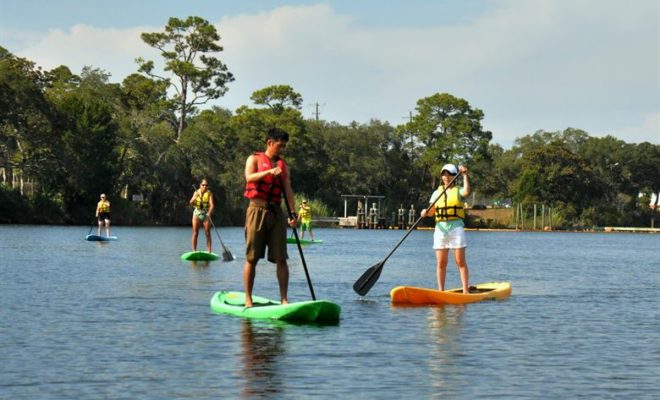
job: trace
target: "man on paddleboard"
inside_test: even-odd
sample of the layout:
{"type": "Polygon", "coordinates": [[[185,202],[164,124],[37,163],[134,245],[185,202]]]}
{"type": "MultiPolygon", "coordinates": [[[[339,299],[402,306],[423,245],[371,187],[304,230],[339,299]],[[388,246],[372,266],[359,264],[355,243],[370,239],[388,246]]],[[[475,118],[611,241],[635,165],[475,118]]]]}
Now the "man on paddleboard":
{"type": "Polygon", "coordinates": [[[460,166],[458,170],[454,164],[445,164],[441,171],[442,184],[435,190],[430,199],[430,210],[425,209],[421,211],[421,217],[430,217],[435,216],[436,225],[435,226],[433,247],[436,253],[437,265],[437,278],[439,290],[444,291],[449,249],[453,249],[455,261],[458,268],[462,284],[463,293],[469,293],[469,274],[465,250],[467,245],[463,219],[465,218],[465,200],[471,191],[468,178],[468,169],[464,166],[460,166]],[[463,187],[459,189],[456,179],[459,172],[463,175],[463,187]]]}
{"type": "Polygon", "coordinates": [[[211,217],[214,207],[213,194],[208,188],[208,182],[206,179],[202,179],[199,189],[195,191],[189,202],[194,208],[192,219],[192,247],[193,251],[197,251],[198,231],[201,224],[204,228],[204,231],[206,236],[207,252],[212,253],[212,238],[210,230],[211,224],[211,217]]]}
{"type": "MultiPolygon", "coordinates": [[[[264,152],[257,152],[249,156],[246,162],[245,169],[246,186],[244,196],[249,199],[249,205],[246,212],[245,233],[246,241],[246,261],[243,272],[245,291],[245,307],[252,307],[252,293],[258,260],[266,256],[266,248],[268,248],[268,260],[276,264],[277,268],[277,274],[282,304],[288,304],[287,296],[289,275],[287,260],[287,219],[281,206],[282,195],[286,196],[288,202],[295,210],[295,200],[292,190],[288,165],[284,161],[281,156],[286,147],[289,137],[287,132],[277,128],[272,128],[266,134],[266,148],[264,152]]],[[[292,218],[288,218],[288,225],[295,228],[297,216],[293,211],[292,218]]]]}
{"type": "Polygon", "coordinates": [[[103,225],[105,224],[106,236],[110,238],[110,203],[107,199],[105,194],[100,194],[100,200],[97,204],[96,213],[96,217],[98,221],[98,236],[101,236],[101,230],[103,225]]]}

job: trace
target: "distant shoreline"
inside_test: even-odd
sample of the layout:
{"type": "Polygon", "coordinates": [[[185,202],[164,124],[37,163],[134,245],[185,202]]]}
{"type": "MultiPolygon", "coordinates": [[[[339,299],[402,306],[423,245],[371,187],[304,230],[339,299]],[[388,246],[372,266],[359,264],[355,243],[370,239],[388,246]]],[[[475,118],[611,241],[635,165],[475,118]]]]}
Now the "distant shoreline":
{"type": "MultiPolygon", "coordinates": [[[[596,227],[589,229],[526,229],[504,228],[465,228],[466,231],[503,232],[555,232],[564,233],[568,232],[587,233],[660,233],[660,228],[630,227],[596,227]]],[[[71,224],[23,223],[8,223],[0,221],[0,226],[36,226],[40,225],[47,226],[84,226],[89,227],[89,225],[71,224]]],[[[114,224],[113,227],[140,227],[144,228],[157,227],[189,227],[189,225],[161,225],[157,224],[145,225],[134,225],[114,224]]],[[[331,224],[317,224],[316,228],[345,229],[349,229],[358,230],[354,227],[344,227],[331,224]]],[[[400,229],[398,227],[392,226],[393,227],[378,229],[359,229],[364,231],[379,230],[399,230],[403,231],[410,228],[400,229]]],[[[218,225],[218,228],[241,228],[244,226],[224,225],[218,225]]],[[[434,227],[418,227],[414,230],[422,230],[431,231],[435,229],[434,227]]]]}

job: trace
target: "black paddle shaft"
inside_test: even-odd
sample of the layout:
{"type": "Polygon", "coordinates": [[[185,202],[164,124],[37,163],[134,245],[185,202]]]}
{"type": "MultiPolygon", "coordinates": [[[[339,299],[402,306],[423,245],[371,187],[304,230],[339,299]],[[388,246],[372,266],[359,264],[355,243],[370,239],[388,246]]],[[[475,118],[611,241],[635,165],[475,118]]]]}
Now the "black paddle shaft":
{"type": "MultiPolygon", "coordinates": [[[[301,244],[295,227],[292,228],[303,266],[306,277],[307,282],[311,293],[312,300],[316,300],[314,291],[310,276],[308,271],[303,253],[301,244]]],[[[293,212],[288,201],[287,196],[286,189],[283,180],[280,174],[279,178],[284,200],[287,210],[289,218],[294,219],[293,212]]]]}
{"type": "Polygon", "coordinates": [[[460,174],[459,172],[450,182],[438,196],[435,200],[425,211],[424,216],[420,216],[414,224],[410,227],[406,233],[385,258],[379,263],[371,267],[354,283],[353,288],[355,292],[362,296],[366,295],[370,289],[375,283],[379,277],[383,267],[388,258],[392,255],[419,224],[426,215],[427,212],[433,208],[439,199],[445,194],[447,190],[456,180],[460,174]]]}
{"type": "Polygon", "coordinates": [[[226,261],[233,261],[235,258],[233,254],[226,248],[220,236],[218,231],[213,222],[212,218],[209,217],[212,226],[218,238],[223,249],[223,260],[226,261]]]}

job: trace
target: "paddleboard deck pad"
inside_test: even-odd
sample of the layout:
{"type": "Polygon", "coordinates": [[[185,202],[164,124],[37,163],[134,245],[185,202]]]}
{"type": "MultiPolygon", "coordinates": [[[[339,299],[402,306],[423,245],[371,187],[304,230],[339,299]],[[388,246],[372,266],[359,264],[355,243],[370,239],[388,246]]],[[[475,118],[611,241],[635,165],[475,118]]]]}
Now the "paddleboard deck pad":
{"type": "Polygon", "coordinates": [[[512,290],[510,282],[490,282],[470,286],[470,294],[463,294],[461,288],[454,289],[443,291],[433,289],[405,286],[394,287],[390,292],[390,295],[392,303],[401,304],[422,305],[437,304],[464,304],[473,303],[486,300],[498,300],[508,298],[511,294],[512,290]]]}
{"type": "MultiPolygon", "coordinates": [[[[303,239],[299,239],[301,244],[301,245],[306,244],[316,244],[323,243],[323,240],[313,240],[303,239]]],[[[296,244],[296,241],[295,237],[287,237],[287,243],[292,244],[296,244]]]]}
{"type": "Polygon", "coordinates": [[[228,314],[245,318],[264,319],[271,319],[294,322],[337,323],[339,319],[341,309],[339,305],[329,301],[323,300],[314,300],[290,303],[282,305],[280,302],[252,295],[253,307],[245,308],[245,294],[241,292],[219,291],[214,294],[210,302],[210,307],[214,312],[228,314]]]}
{"type": "Polygon", "coordinates": [[[185,261],[212,261],[217,260],[221,257],[217,254],[212,252],[202,251],[191,251],[181,255],[181,259],[185,261]]]}
{"type": "Polygon", "coordinates": [[[117,240],[119,239],[115,236],[100,236],[98,235],[90,234],[85,237],[85,240],[90,241],[104,241],[117,240]]]}

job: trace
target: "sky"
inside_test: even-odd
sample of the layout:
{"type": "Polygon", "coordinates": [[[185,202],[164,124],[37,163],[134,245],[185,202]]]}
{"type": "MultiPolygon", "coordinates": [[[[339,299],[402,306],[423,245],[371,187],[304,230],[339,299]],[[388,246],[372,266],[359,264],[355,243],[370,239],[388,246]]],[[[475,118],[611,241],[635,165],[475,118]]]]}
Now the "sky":
{"type": "Polygon", "coordinates": [[[650,142],[660,145],[660,0],[397,0],[121,0],[105,1],[83,0],[0,0],[0,45],[20,57],[27,58],[46,70],[65,65],[78,74],[87,65],[111,73],[111,82],[119,82],[137,70],[136,57],[160,61],[159,55],[140,40],[140,32],[162,32],[170,17],[199,16],[216,25],[224,50],[217,55],[235,76],[226,95],[212,104],[232,110],[249,104],[252,92],[272,85],[287,84],[303,96],[302,115],[313,119],[318,104],[319,117],[327,121],[368,123],[373,118],[395,125],[404,124],[415,111],[417,100],[443,92],[467,100],[472,107],[484,111],[483,128],[492,132],[493,142],[510,149],[516,139],[540,131],[560,131],[570,127],[583,130],[593,137],[611,135],[630,143],[650,142]]]}

